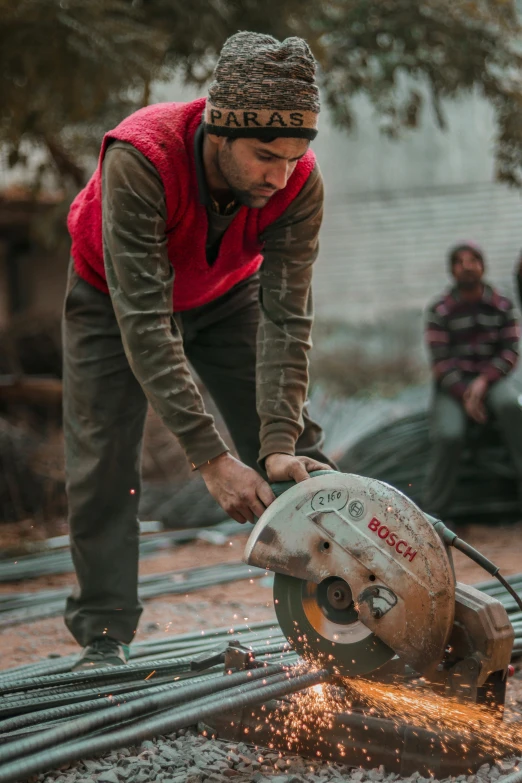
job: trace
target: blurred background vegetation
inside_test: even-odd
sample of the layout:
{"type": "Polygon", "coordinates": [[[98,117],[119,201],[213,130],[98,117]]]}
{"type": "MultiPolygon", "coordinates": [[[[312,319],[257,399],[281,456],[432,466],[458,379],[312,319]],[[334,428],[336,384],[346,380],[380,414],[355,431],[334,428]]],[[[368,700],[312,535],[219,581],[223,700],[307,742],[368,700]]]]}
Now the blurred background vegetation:
{"type": "Polygon", "coordinates": [[[442,99],[476,89],[493,104],[497,123],[496,154],[498,177],[520,184],[522,109],[520,82],[522,59],[515,3],[510,0],[266,0],[191,0],[190,4],[180,0],[0,0],[0,64],[2,105],[0,139],[10,165],[25,163],[24,144],[36,145],[44,154],[33,183],[37,188],[44,173],[49,170],[63,187],[79,188],[86,182],[103,133],[132,111],[148,103],[153,82],[180,76],[185,82],[202,85],[207,81],[225,38],[239,30],[248,28],[282,38],[296,34],[308,40],[321,67],[320,77],[324,95],[337,123],[348,130],[354,125],[353,99],[362,92],[368,96],[384,119],[383,129],[392,136],[417,125],[424,98],[418,85],[425,84],[441,127],[445,123],[442,99]],[[405,78],[410,79],[408,91],[398,89],[405,78]]]}

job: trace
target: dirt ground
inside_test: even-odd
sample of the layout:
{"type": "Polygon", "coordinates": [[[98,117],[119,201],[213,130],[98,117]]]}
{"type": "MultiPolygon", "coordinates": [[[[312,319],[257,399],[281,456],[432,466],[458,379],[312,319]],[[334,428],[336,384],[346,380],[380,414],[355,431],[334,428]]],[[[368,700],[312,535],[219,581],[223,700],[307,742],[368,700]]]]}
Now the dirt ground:
{"type": "MultiPolygon", "coordinates": [[[[256,579],[212,587],[185,595],[174,595],[155,598],[146,602],[136,639],[148,639],[190,631],[200,627],[202,632],[213,627],[230,626],[274,618],[271,587],[256,579]]],[[[35,661],[51,654],[67,655],[78,651],[78,647],[65,628],[62,618],[52,618],[10,628],[0,631],[0,668],[4,669],[21,664],[35,661]]],[[[140,573],[144,575],[241,560],[247,535],[243,534],[229,538],[225,544],[219,545],[200,540],[145,559],[140,563],[140,573]]],[[[477,525],[459,529],[459,535],[481,551],[500,567],[504,575],[522,572],[522,523],[506,526],[486,527],[477,525]]],[[[0,585],[0,594],[34,591],[75,585],[73,574],[65,574],[43,577],[25,582],[0,585]]],[[[489,578],[485,572],[457,551],[454,555],[457,578],[464,583],[472,584],[489,578]]],[[[15,531],[6,531],[11,537],[15,537],[15,531]]],[[[3,540],[0,530],[0,546],[3,540]]]]}

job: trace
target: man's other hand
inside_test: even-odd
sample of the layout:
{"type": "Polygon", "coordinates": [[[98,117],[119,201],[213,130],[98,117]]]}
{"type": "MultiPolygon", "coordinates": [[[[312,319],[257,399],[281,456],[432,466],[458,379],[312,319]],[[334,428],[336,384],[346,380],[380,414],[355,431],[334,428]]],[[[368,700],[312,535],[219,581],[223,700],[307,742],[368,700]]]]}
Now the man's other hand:
{"type": "Polygon", "coordinates": [[[275,497],[268,483],[254,470],[244,464],[226,452],[198,467],[200,472],[210,493],[227,514],[239,523],[254,522],[273,501],[275,497]]]}
{"type": "Polygon", "coordinates": [[[469,385],[464,394],[463,401],[465,410],[469,417],[480,424],[484,424],[487,420],[487,414],[484,402],[484,398],[488,388],[488,379],[484,376],[477,376],[469,385]]]}
{"type": "Polygon", "coordinates": [[[310,478],[309,473],[314,471],[325,470],[332,470],[331,466],[303,456],[294,456],[282,453],[275,453],[268,456],[265,461],[265,469],[268,477],[271,482],[276,482],[291,481],[300,482],[310,478]]]}

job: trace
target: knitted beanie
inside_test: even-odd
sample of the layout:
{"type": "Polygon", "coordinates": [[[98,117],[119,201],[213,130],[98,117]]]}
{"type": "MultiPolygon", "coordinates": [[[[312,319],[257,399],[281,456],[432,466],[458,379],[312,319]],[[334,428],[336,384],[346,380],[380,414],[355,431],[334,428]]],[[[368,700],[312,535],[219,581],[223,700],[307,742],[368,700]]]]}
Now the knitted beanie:
{"type": "Polygon", "coordinates": [[[319,92],[315,79],[316,63],[308,45],[302,38],[290,37],[281,42],[271,36],[252,32],[239,32],[225,42],[215,69],[204,114],[207,132],[217,135],[233,137],[255,137],[259,138],[290,137],[313,139],[317,133],[317,122],[320,109],[319,92]]]}
{"type": "Polygon", "coordinates": [[[461,241],[450,249],[448,256],[448,261],[450,272],[457,260],[457,256],[460,251],[467,250],[473,253],[473,255],[482,263],[483,269],[485,266],[485,257],[482,248],[476,243],[472,241],[461,241]]]}

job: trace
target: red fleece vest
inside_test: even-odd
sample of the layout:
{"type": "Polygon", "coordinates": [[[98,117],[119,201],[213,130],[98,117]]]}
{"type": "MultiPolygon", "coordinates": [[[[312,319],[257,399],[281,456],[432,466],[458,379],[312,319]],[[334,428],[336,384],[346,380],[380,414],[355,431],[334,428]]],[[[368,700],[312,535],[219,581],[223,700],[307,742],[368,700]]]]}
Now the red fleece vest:
{"type": "Polygon", "coordinates": [[[130,143],[149,159],[160,174],[166,194],[168,254],[175,271],[173,302],[175,311],[187,310],[207,303],[226,293],[231,287],[255,273],[262,263],[262,245],[259,235],[282,214],[299,193],[315,166],[315,156],[310,150],[298,163],[285,188],[273,195],[266,206],[260,209],[241,207],[223,236],[218,257],[210,267],[206,260],[206,241],[208,226],[206,207],[199,202],[194,153],[194,137],[201,120],[205,98],[188,103],[155,104],[135,112],[104,137],[97,169],[86,186],[76,197],[70,208],[68,226],[72,241],[72,253],[77,274],[103,292],[108,292],[103,259],[101,193],[101,168],[108,142],[115,139],[130,143]]]}

